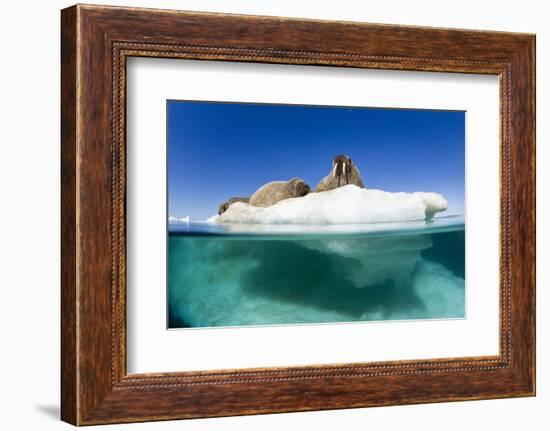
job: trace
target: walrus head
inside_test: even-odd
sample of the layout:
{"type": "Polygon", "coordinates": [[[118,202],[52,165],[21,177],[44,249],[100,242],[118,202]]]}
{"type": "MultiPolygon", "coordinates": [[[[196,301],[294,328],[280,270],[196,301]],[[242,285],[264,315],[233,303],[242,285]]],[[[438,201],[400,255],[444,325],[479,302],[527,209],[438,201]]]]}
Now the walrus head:
{"type": "Polygon", "coordinates": [[[349,184],[349,178],[353,170],[354,165],[351,158],[346,155],[338,155],[334,157],[333,164],[332,175],[338,182],[338,188],[341,185],[345,185],[349,184]]]}
{"type": "Polygon", "coordinates": [[[294,197],[301,197],[307,195],[311,191],[310,187],[303,179],[299,178],[294,178],[289,180],[287,184],[289,194],[294,197]]]}

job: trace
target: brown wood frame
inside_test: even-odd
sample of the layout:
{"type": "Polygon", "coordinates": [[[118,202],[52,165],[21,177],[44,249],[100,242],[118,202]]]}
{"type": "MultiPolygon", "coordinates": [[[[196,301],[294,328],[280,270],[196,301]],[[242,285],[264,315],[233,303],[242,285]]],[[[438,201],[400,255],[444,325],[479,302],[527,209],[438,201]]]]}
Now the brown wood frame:
{"type": "Polygon", "coordinates": [[[61,31],[62,109],[62,232],[61,419],[76,425],[360,407],[535,395],[535,35],[382,25],[111,7],[77,5],[63,10],[61,31]],[[136,56],[408,70],[493,74],[500,76],[501,136],[501,168],[500,355],[493,357],[469,357],[429,360],[255,369],[127,375],[125,351],[125,67],[128,56],[136,56]]]}

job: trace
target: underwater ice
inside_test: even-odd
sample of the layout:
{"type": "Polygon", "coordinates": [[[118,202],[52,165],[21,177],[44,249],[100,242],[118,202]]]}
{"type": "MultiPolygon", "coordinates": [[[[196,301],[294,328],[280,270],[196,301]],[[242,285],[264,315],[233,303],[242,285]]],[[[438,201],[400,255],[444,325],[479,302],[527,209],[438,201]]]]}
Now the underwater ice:
{"type": "Polygon", "coordinates": [[[432,246],[431,235],[407,235],[403,236],[387,236],[370,238],[332,239],[320,241],[300,241],[301,246],[312,250],[316,250],[331,255],[336,255],[355,260],[358,264],[349,268],[345,278],[353,282],[356,287],[361,288],[390,281],[398,285],[408,282],[417,264],[421,258],[421,251],[432,246]]]}
{"type": "Polygon", "coordinates": [[[176,266],[171,274],[173,285],[170,290],[170,307],[191,327],[201,327],[347,321],[365,321],[464,317],[464,280],[441,264],[423,259],[418,249],[431,244],[429,235],[385,243],[384,239],[370,238],[362,249],[366,254],[361,257],[361,250],[353,251],[353,242],[338,251],[339,242],[313,241],[290,242],[284,241],[247,241],[244,245],[238,241],[222,241],[208,240],[199,247],[193,245],[198,239],[186,239],[172,245],[169,258],[179,262],[183,259],[193,264],[176,266]],[[216,271],[212,271],[212,262],[216,262],[216,271]],[[372,246],[372,254],[367,251],[372,246]]]}
{"type": "Polygon", "coordinates": [[[424,220],[429,220],[437,213],[447,209],[447,201],[441,194],[421,192],[407,193],[403,192],[395,193],[372,189],[365,189],[350,184],[333,190],[317,193],[311,193],[303,197],[286,199],[266,208],[262,208],[239,202],[233,204],[220,216],[213,216],[207,221],[217,223],[276,224],[350,224],[396,222],[424,220]]]}

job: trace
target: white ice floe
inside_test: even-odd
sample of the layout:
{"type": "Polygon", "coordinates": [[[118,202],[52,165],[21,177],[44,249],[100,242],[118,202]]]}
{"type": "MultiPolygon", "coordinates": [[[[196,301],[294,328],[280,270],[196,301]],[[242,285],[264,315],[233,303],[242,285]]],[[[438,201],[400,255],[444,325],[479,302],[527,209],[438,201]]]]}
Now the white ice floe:
{"type": "Polygon", "coordinates": [[[286,199],[266,208],[257,207],[241,202],[234,203],[220,216],[214,216],[207,220],[214,223],[282,224],[350,224],[396,222],[423,220],[429,220],[437,213],[447,209],[447,201],[441,194],[421,192],[407,193],[403,192],[395,193],[372,189],[364,189],[352,184],[332,190],[318,193],[311,193],[303,197],[286,199]]]}
{"type": "Polygon", "coordinates": [[[169,216],[168,221],[169,224],[186,224],[190,222],[190,218],[189,216],[183,217],[179,217],[169,216]]]}

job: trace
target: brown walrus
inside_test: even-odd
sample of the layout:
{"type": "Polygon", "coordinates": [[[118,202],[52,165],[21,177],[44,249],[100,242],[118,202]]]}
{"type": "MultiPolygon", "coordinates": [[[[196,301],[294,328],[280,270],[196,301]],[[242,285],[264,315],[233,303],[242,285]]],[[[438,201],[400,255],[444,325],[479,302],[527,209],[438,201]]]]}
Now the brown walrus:
{"type": "Polygon", "coordinates": [[[227,201],[219,205],[218,212],[219,215],[223,214],[229,207],[231,205],[236,202],[244,202],[259,207],[266,207],[288,198],[304,196],[310,192],[310,187],[302,178],[294,178],[287,181],[274,181],[266,184],[259,188],[250,198],[244,197],[232,197],[227,201]]]}
{"type": "Polygon", "coordinates": [[[356,185],[362,188],[365,188],[359,171],[353,162],[351,158],[346,155],[337,155],[334,159],[332,168],[330,173],[319,182],[314,191],[319,192],[330,190],[350,184],[356,185]]]}
{"type": "Polygon", "coordinates": [[[266,184],[261,187],[250,197],[249,204],[259,207],[265,207],[270,206],[282,200],[295,197],[299,197],[307,195],[310,191],[309,185],[302,178],[294,178],[287,181],[274,181],[266,184]]]}

